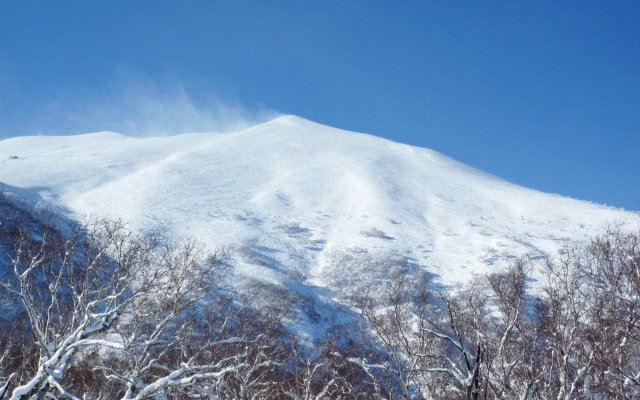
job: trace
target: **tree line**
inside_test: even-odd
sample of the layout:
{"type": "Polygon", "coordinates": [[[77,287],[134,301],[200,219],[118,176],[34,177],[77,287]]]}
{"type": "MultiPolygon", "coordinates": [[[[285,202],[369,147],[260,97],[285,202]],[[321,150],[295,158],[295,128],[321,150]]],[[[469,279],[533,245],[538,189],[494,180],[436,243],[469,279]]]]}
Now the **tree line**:
{"type": "Polygon", "coordinates": [[[507,399],[640,399],[640,234],[611,229],[587,244],[566,250],[557,256],[517,258],[508,269],[474,279],[462,287],[438,290],[428,281],[417,282],[407,274],[399,274],[374,294],[365,290],[348,297],[355,317],[348,331],[332,331],[316,344],[301,343],[287,328],[293,312],[285,302],[261,302],[257,292],[233,290],[227,283],[230,270],[227,253],[204,254],[193,241],[175,244],[155,235],[136,235],[120,222],[97,220],[66,233],[45,226],[39,234],[13,229],[6,238],[12,250],[0,277],[0,399],[507,399]]]}

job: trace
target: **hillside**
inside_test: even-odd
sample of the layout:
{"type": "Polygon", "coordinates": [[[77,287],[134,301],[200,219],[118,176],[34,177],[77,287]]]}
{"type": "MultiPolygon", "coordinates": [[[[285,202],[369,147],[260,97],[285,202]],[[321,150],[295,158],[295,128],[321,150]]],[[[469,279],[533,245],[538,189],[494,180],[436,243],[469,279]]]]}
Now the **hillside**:
{"type": "Polygon", "coordinates": [[[637,228],[640,224],[638,214],[524,188],[465,165],[432,150],[405,145],[369,135],[344,131],[292,116],[287,116],[235,133],[197,133],[165,137],[132,138],[109,132],[70,136],[17,137],[0,142],[0,179],[3,191],[14,192],[33,204],[41,204],[75,220],[91,214],[125,219],[134,230],[151,231],[159,228],[174,238],[192,237],[210,248],[231,248],[238,278],[252,277],[277,286],[285,285],[307,298],[328,300],[383,280],[394,266],[430,272],[439,284],[454,284],[506,266],[514,257],[531,252],[553,253],[576,240],[584,240],[600,232],[607,223],[623,222],[637,228]]]}

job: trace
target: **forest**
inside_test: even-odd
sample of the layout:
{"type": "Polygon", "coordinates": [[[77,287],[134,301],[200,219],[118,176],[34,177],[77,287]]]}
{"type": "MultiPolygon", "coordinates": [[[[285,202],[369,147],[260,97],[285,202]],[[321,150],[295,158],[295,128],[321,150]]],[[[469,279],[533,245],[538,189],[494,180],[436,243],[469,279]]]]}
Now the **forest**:
{"type": "Polygon", "coordinates": [[[402,273],[392,276],[381,290],[361,291],[347,297],[353,316],[349,326],[330,331],[314,344],[298,338],[289,326],[296,313],[286,299],[264,302],[262,297],[275,295],[257,285],[239,290],[228,283],[233,270],[228,252],[207,253],[192,239],[177,244],[159,235],[137,235],[119,221],[95,219],[73,229],[59,230],[52,224],[19,223],[2,225],[2,245],[8,255],[0,266],[0,399],[515,399],[640,399],[640,233],[612,227],[586,244],[578,244],[558,254],[515,258],[509,268],[471,279],[465,286],[444,288],[402,273]]]}

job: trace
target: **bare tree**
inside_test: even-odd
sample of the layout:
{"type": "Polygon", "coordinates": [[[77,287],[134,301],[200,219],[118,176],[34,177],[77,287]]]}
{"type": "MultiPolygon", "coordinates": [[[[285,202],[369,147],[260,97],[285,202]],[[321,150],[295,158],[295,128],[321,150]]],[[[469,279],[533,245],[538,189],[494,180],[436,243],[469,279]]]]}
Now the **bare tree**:
{"type": "Polygon", "coordinates": [[[327,354],[321,357],[303,357],[299,349],[293,348],[293,354],[298,356],[293,360],[296,365],[294,375],[291,379],[284,382],[282,388],[282,394],[291,399],[296,400],[321,400],[329,398],[348,398],[352,397],[352,382],[347,381],[346,376],[341,375],[339,369],[340,357],[332,357],[327,354]]]}
{"type": "Polygon", "coordinates": [[[441,398],[454,388],[454,381],[467,386],[468,373],[473,374],[476,356],[470,354],[467,344],[454,337],[464,335],[457,327],[457,307],[444,298],[436,299],[427,288],[426,279],[416,287],[406,275],[399,275],[390,282],[383,295],[374,297],[368,293],[352,297],[353,304],[359,309],[363,319],[371,329],[374,337],[383,347],[380,351],[383,356],[376,357],[372,360],[365,357],[349,357],[348,361],[362,368],[374,383],[374,388],[381,398],[441,398]],[[448,312],[448,323],[443,320],[441,311],[444,304],[448,312]],[[451,327],[453,335],[446,331],[446,327],[451,327]]]}
{"type": "Polygon", "coordinates": [[[12,272],[2,280],[2,287],[18,300],[26,317],[25,328],[32,341],[32,364],[10,372],[0,387],[13,399],[54,397],[59,398],[79,398],[88,387],[77,388],[78,383],[99,385],[100,398],[142,399],[161,394],[166,397],[198,382],[218,382],[247,365],[242,352],[232,352],[214,360],[202,356],[217,348],[233,346],[247,342],[248,338],[209,336],[191,329],[198,308],[210,304],[206,301],[218,293],[227,270],[219,255],[203,258],[192,241],[179,246],[160,243],[154,239],[131,234],[122,223],[99,220],[91,223],[87,228],[66,236],[52,231],[44,232],[39,239],[25,233],[19,235],[11,261],[12,272]],[[78,379],[83,374],[91,376],[78,379]]]}
{"type": "Polygon", "coordinates": [[[358,366],[391,398],[532,399],[635,399],[640,397],[640,241],[640,235],[613,230],[593,240],[589,246],[577,246],[554,258],[546,256],[541,263],[527,258],[518,259],[507,270],[474,280],[463,287],[433,296],[428,290],[417,291],[402,275],[393,281],[385,295],[361,295],[352,297],[374,338],[383,346],[382,356],[374,362],[363,357],[352,357],[348,360],[358,366]],[[529,273],[534,268],[541,268],[547,277],[534,293],[528,293],[529,273]]]}
{"type": "Polygon", "coordinates": [[[488,397],[499,399],[503,398],[532,399],[538,392],[542,377],[542,359],[543,347],[540,345],[542,334],[538,325],[530,312],[537,304],[537,300],[526,295],[527,283],[532,266],[528,258],[517,259],[506,271],[487,275],[487,282],[490,289],[489,300],[494,310],[490,325],[485,331],[485,355],[487,370],[487,379],[488,397]]]}
{"type": "Polygon", "coordinates": [[[555,373],[559,378],[558,382],[549,381],[548,385],[560,400],[584,397],[593,399],[614,398],[637,398],[640,394],[640,272],[640,235],[624,233],[617,228],[592,241],[590,245],[572,249],[556,260],[548,259],[546,265],[550,278],[543,298],[544,308],[542,322],[547,334],[549,374],[555,373]]]}

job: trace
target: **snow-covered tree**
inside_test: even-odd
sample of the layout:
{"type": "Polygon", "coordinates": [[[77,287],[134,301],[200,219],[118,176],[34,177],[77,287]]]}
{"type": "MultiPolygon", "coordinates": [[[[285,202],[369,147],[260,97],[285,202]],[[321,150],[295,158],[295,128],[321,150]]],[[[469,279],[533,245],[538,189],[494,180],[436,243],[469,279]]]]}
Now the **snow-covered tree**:
{"type": "Polygon", "coordinates": [[[348,360],[362,369],[393,398],[438,399],[598,399],[638,399],[640,395],[640,235],[611,230],[586,246],[577,246],[555,257],[546,257],[539,262],[528,258],[517,259],[507,270],[470,281],[466,286],[432,294],[426,289],[416,292],[403,275],[391,282],[387,292],[354,296],[354,303],[368,327],[368,331],[383,348],[380,358],[374,362],[363,357],[352,357],[348,360]],[[534,290],[528,290],[532,268],[538,268],[545,273],[545,281],[534,290]]]}
{"type": "Polygon", "coordinates": [[[211,300],[220,294],[227,267],[219,255],[202,256],[190,240],[179,246],[163,243],[153,238],[133,235],[122,223],[100,220],[65,236],[51,229],[38,237],[25,233],[17,236],[9,273],[1,280],[4,291],[18,300],[25,321],[14,321],[12,333],[20,342],[4,336],[5,348],[3,361],[12,358],[13,362],[3,363],[0,395],[10,399],[67,398],[95,397],[131,399],[180,397],[180,393],[198,383],[212,388],[247,366],[247,350],[254,339],[228,335],[231,318],[237,315],[235,306],[228,309],[221,322],[210,324],[210,331],[192,329],[201,309],[215,304],[211,300]],[[20,355],[11,353],[22,344],[26,345],[20,355]],[[25,356],[21,363],[14,362],[19,356],[25,356]]]}
{"type": "Polygon", "coordinates": [[[175,245],[156,235],[134,235],[121,223],[97,219],[81,228],[61,232],[44,224],[32,224],[29,231],[12,230],[13,251],[0,281],[0,399],[314,399],[527,399],[639,399],[640,391],[640,235],[611,230],[587,245],[570,249],[555,257],[518,259],[506,270],[473,279],[465,286],[436,291],[428,276],[408,268],[395,268],[390,281],[349,296],[361,318],[350,325],[331,331],[317,343],[299,343],[284,326],[291,320],[287,296],[274,296],[263,284],[247,283],[242,294],[225,285],[230,266],[224,254],[204,255],[192,240],[175,245]],[[530,289],[530,274],[536,268],[545,273],[544,281],[530,289]]]}

